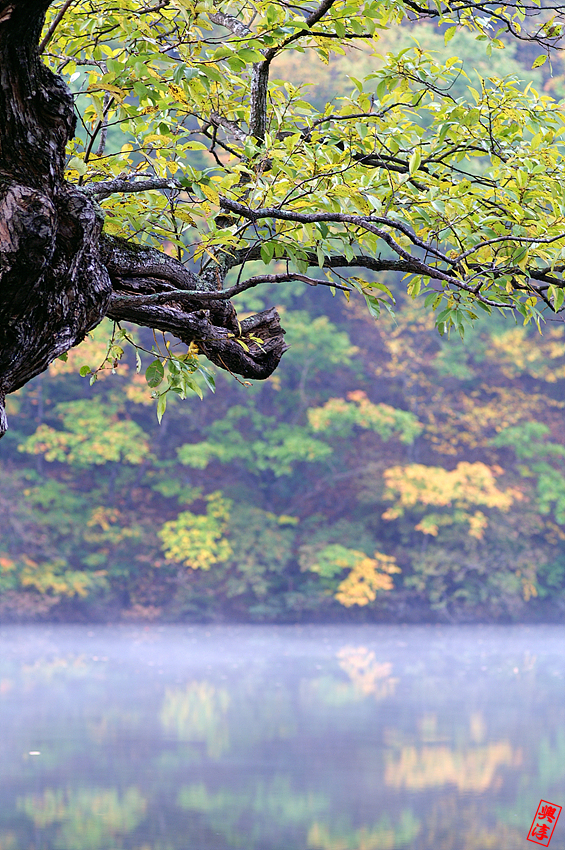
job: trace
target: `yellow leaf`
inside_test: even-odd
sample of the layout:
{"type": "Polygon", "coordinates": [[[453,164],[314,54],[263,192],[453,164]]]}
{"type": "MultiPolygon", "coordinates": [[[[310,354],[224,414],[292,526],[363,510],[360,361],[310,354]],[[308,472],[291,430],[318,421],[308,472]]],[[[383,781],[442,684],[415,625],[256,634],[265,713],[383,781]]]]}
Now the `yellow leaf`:
{"type": "Polygon", "coordinates": [[[98,82],[94,83],[89,83],[87,91],[97,91],[101,90],[113,94],[118,100],[122,101],[126,97],[127,93],[125,90],[113,85],[105,83],[98,82]]]}
{"type": "Polygon", "coordinates": [[[531,67],[534,69],[539,67],[543,65],[547,60],[547,55],[543,54],[543,55],[538,56],[534,61],[531,67]]]}
{"type": "Polygon", "coordinates": [[[204,195],[213,203],[218,204],[219,202],[219,195],[218,191],[213,188],[210,185],[202,184],[201,183],[200,188],[204,195]]]}
{"type": "Polygon", "coordinates": [[[183,89],[179,86],[172,83],[168,85],[168,89],[170,93],[176,101],[184,104],[185,105],[190,106],[190,102],[188,98],[183,89]]]}
{"type": "Polygon", "coordinates": [[[178,208],[175,212],[175,217],[193,226],[196,226],[196,223],[192,216],[187,212],[178,208]]]}

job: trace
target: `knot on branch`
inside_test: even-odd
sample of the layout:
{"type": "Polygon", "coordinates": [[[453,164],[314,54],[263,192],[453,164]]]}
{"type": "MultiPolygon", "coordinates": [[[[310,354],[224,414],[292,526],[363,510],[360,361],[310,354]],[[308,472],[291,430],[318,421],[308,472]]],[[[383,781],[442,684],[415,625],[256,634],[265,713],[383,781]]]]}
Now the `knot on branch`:
{"type": "Polygon", "coordinates": [[[250,379],[263,380],[269,377],[276,369],[284,353],[289,347],[284,341],[285,332],[280,323],[280,316],[273,307],[243,320],[240,324],[240,336],[230,336],[226,339],[222,336],[214,335],[210,338],[199,343],[199,347],[210,360],[220,367],[250,379]]]}

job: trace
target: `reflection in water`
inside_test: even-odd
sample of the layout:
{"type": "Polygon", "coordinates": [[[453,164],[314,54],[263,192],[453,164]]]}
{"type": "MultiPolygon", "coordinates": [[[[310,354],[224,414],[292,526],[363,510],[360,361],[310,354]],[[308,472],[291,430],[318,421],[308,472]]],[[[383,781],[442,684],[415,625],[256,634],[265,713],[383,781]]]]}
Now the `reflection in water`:
{"type": "Polygon", "coordinates": [[[343,834],[336,833],[331,834],[325,826],[315,823],[309,831],[307,844],[309,848],[321,848],[321,850],[392,850],[397,847],[409,846],[420,830],[420,824],[414,817],[411,811],[405,811],[400,814],[398,827],[393,827],[386,815],[379,824],[371,828],[363,827],[355,831],[343,834]]]}
{"type": "Polygon", "coordinates": [[[484,740],[486,733],[486,724],[482,712],[476,712],[471,714],[470,721],[470,735],[472,740],[476,743],[480,743],[484,740]]]}
{"type": "MultiPolygon", "coordinates": [[[[461,850],[507,850],[527,850],[530,846],[526,840],[529,824],[526,828],[511,826],[495,818],[485,818],[484,806],[465,797],[462,802],[458,795],[450,795],[434,801],[426,820],[426,842],[423,846],[427,848],[441,850],[445,848],[461,850]]],[[[563,848],[562,841],[557,847],[563,848]]]]}
{"type": "MultiPolygon", "coordinates": [[[[387,627],[134,627],[0,628],[0,850],[323,850],[517,850],[522,847],[540,798],[565,803],[565,631],[558,627],[467,628],[387,627]]],[[[557,828],[551,848],[565,849],[565,830],[557,828]]]]}
{"type": "Polygon", "coordinates": [[[306,823],[311,823],[316,816],[328,811],[330,801],[322,795],[299,793],[291,788],[290,779],[280,776],[266,782],[260,781],[241,791],[224,788],[216,792],[212,792],[202,783],[196,784],[182,788],[178,796],[178,803],[181,808],[205,815],[209,826],[218,834],[225,838],[229,846],[240,846],[245,837],[249,840],[263,836],[275,825],[284,825],[284,829],[295,828],[299,829],[306,823]]]}
{"type": "Polygon", "coordinates": [[[391,677],[392,666],[390,662],[379,663],[376,659],[375,654],[364,646],[356,647],[346,646],[337,653],[340,667],[345,671],[350,678],[357,692],[362,696],[373,695],[378,700],[393,696],[398,679],[391,677]]]}
{"type": "Polygon", "coordinates": [[[515,756],[508,741],[501,741],[482,747],[456,751],[446,747],[425,747],[419,750],[414,747],[403,747],[399,757],[390,757],[386,767],[385,778],[386,784],[398,788],[421,789],[449,784],[455,784],[460,791],[485,791],[493,786],[500,787],[496,770],[502,766],[520,764],[519,753],[515,756]]]}
{"type": "Polygon", "coordinates": [[[109,841],[119,835],[132,832],[142,820],[146,809],[146,802],[136,787],[131,787],[120,797],[116,790],[98,789],[93,788],[77,790],[55,791],[48,789],[40,795],[28,795],[18,801],[18,808],[30,818],[36,827],[44,828],[56,825],[57,829],[53,833],[53,846],[65,850],[93,850],[108,845],[109,841]]]}
{"type": "Polygon", "coordinates": [[[168,732],[172,732],[182,741],[203,742],[207,743],[207,753],[212,758],[219,758],[229,745],[229,737],[226,719],[226,713],[230,700],[228,692],[224,689],[218,689],[207,681],[196,681],[187,685],[185,689],[167,689],[161,712],[161,719],[164,729],[168,732]]]}

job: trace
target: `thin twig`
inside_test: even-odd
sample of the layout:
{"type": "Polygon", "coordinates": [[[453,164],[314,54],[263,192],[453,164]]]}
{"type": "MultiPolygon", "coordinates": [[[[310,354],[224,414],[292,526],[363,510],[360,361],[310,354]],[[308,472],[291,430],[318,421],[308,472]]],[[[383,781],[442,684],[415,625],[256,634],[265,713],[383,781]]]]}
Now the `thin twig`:
{"type": "Polygon", "coordinates": [[[69,8],[75,0],[66,0],[63,6],[56,15],[43,39],[41,41],[38,47],[39,54],[42,54],[48,44],[52,38],[59,24],[69,8]]]}
{"type": "Polygon", "coordinates": [[[204,302],[229,300],[235,296],[262,283],[277,284],[297,280],[313,286],[321,285],[331,287],[350,292],[350,288],[340,284],[314,278],[298,273],[289,272],[285,274],[268,274],[255,276],[235,285],[224,291],[208,292],[210,291],[174,289],[159,293],[147,295],[125,295],[117,290],[113,296],[113,300],[121,300],[133,306],[154,305],[167,304],[171,302],[192,302],[197,301],[204,302]]]}

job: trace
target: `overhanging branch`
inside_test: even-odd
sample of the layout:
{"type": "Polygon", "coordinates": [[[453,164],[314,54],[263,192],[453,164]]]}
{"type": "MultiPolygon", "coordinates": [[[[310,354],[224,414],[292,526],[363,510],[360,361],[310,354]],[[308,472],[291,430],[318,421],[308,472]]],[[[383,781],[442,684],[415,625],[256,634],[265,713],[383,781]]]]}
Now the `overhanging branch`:
{"type": "MultiPolygon", "coordinates": [[[[238,292],[257,285],[262,280],[248,281],[224,291],[215,287],[209,275],[195,275],[175,259],[155,249],[105,235],[102,242],[104,258],[114,290],[107,311],[108,317],[118,321],[127,321],[171,333],[187,344],[194,341],[205,355],[218,366],[248,378],[263,379],[273,373],[288,347],[284,342],[284,333],[276,310],[267,310],[239,322],[229,298],[238,292]]],[[[287,280],[296,277],[289,274],[287,280]]]]}
{"type": "Polygon", "coordinates": [[[84,184],[80,187],[82,192],[88,196],[100,201],[109,197],[113,194],[120,193],[136,193],[153,190],[174,189],[182,189],[181,184],[176,180],[169,178],[148,177],[135,174],[124,178],[119,177],[109,181],[101,181],[84,184]]]}

